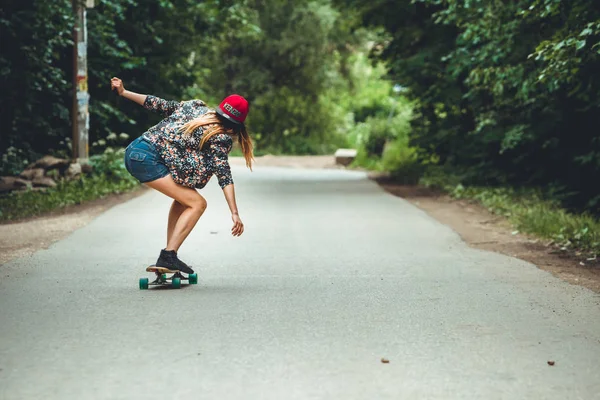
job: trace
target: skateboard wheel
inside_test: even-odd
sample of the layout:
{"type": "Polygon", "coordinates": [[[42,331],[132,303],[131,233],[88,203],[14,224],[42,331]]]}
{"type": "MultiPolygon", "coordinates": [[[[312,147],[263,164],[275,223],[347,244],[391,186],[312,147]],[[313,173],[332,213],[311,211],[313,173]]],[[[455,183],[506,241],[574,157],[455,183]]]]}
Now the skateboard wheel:
{"type": "Polygon", "coordinates": [[[198,282],[198,277],[196,273],[192,273],[194,274],[189,274],[188,279],[190,284],[197,284],[198,282]]]}
{"type": "Polygon", "coordinates": [[[139,287],[141,290],[148,289],[149,285],[149,281],[148,278],[140,278],[139,281],[139,287]]]}
{"type": "Polygon", "coordinates": [[[162,274],[161,277],[161,279],[164,283],[167,279],[167,274],[162,274]]]}
{"type": "Polygon", "coordinates": [[[173,278],[172,281],[172,287],[175,288],[180,288],[181,286],[181,279],[179,278],[173,278]]]}

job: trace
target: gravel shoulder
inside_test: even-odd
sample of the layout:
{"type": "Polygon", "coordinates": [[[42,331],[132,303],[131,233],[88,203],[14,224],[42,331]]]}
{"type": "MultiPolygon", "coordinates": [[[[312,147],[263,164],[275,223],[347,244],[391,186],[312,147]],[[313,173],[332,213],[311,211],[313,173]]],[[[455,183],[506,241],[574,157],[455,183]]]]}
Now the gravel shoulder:
{"type": "Polygon", "coordinates": [[[519,233],[513,234],[514,230],[505,218],[493,214],[478,204],[464,200],[455,200],[446,195],[434,192],[418,186],[408,186],[379,181],[380,186],[390,193],[405,199],[426,212],[435,219],[450,227],[461,236],[464,241],[471,247],[503,254],[529,262],[563,280],[575,285],[580,285],[600,294],[600,261],[591,262],[579,259],[558,252],[543,240],[519,233]]]}
{"type": "MultiPolygon", "coordinates": [[[[512,235],[513,231],[505,219],[492,214],[479,205],[464,201],[457,201],[446,196],[415,186],[399,185],[375,178],[382,188],[392,194],[403,198],[426,212],[434,218],[452,228],[472,247],[503,254],[527,261],[572,284],[579,285],[600,293],[600,262],[591,263],[579,260],[556,253],[542,241],[522,234],[512,235]]],[[[140,188],[140,190],[125,194],[111,196],[81,205],[66,208],[52,214],[26,220],[0,225],[0,265],[16,258],[28,256],[39,250],[43,249],[89,223],[97,216],[112,207],[144,193],[148,189],[140,188]]],[[[256,158],[256,167],[277,167],[323,169],[342,169],[334,164],[333,156],[264,156],[256,158]]],[[[230,161],[232,165],[241,166],[246,165],[242,157],[231,157],[230,161]]]]}
{"type": "Polygon", "coordinates": [[[8,223],[0,224],[0,266],[16,258],[27,257],[39,250],[47,248],[52,244],[64,238],[74,231],[86,225],[103,212],[116,205],[145,193],[148,189],[140,186],[140,189],[127,193],[109,196],[79,205],[70,206],[39,217],[35,217],[8,223]]]}

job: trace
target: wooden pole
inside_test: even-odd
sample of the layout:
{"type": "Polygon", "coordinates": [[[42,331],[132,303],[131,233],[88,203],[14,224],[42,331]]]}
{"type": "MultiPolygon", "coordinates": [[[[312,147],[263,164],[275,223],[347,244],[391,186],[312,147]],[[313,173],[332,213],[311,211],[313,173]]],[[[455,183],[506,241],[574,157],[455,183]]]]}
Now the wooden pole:
{"type": "Polygon", "coordinates": [[[89,103],[87,61],[87,39],[86,8],[81,0],[73,0],[73,9],[76,19],[73,35],[74,41],[73,64],[74,62],[73,84],[74,88],[72,116],[72,124],[73,128],[72,135],[73,139],[72,144],[72,152],[74,161],[86,162],[89,155],[88,135],[89,129],[89,111],[88,107],[89,103]]]}

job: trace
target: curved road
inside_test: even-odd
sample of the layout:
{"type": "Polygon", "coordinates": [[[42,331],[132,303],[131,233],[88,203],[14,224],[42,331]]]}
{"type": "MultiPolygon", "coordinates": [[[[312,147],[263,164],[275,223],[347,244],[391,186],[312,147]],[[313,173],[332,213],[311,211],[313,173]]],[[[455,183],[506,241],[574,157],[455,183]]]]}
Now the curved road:
{"type": "Polygon", "coordinates": [[[179,289],[138,290],[137,282],[163,245],[168,199],[152,192],[113,208],[67,238],[30,257],[0,265],[0,399],[7,399],[396,399],[600,399],[600,297],[590,291],[563,282],[529,264],[504,256],[468,248],[455,233],[404,201],[387,194],[359,173],[331,170],[305,170],[259,168],[252,174],[241,169],[234,170],[238,201],[247,232],[239,239],[228,235],[231,224],[220,188],[212,181],[205,193],[210,207],[179,254],[200,271],[200,284],[179,289]]]}

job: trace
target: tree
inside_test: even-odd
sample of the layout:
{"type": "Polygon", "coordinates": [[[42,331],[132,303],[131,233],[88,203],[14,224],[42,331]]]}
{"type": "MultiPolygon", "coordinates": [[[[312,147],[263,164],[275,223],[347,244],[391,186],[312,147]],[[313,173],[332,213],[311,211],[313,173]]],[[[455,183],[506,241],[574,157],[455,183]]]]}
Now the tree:
{"type": "Polygon", "coordinates": [[[568,205],[600,210],[600,187],[592,184],[600,179],[600,146],[595,127],[600,123],[599,80],[595,72],[599,68],[600,6],[591,0],[558,1],[546,0],[508,2],[475,0],[418,0],[365,2],[360,0],[353,3],[360,10],[366,23],[385,26],[394,37],[378,57],[388,61],[394,78],[410,88],[417,105],[413,127],[412,142],[428,154],[435,153],[444,165],[462,173],[467,183],[542,186],[562,196],[568,205]]]}

